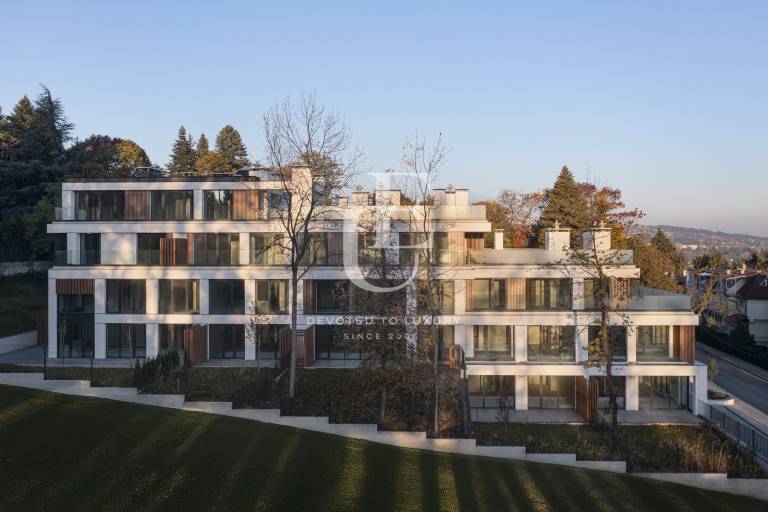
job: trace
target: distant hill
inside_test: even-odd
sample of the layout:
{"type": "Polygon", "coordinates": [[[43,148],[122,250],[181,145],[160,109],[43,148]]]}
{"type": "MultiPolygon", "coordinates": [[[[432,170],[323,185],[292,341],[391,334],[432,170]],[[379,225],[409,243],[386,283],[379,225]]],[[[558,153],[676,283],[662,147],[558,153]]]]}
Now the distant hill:
{"type": "Polygon", "coordinates": [[[637,228],[638,232],[645,234],[647,238],[651,238],[658,228],[665,232],[681,251],[687,254],[697,254],[713,250],[717,250],[737,260],[746,257],[753,251],[757,249],[768,250],[768,238],[754,235],[729,233],[704,229],[665,225],[642,225],[637,228]]]}

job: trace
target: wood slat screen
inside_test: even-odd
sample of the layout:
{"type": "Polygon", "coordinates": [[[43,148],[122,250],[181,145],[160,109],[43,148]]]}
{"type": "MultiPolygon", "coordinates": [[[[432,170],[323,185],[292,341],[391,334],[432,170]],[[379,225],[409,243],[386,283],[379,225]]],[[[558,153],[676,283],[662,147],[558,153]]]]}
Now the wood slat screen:
{"type": "Polygon", "coordinates": [[[303,280],[304,290],[304,314],[312,314],[316,313],[315,298],[315,291],[314,280],[305,279],[303,280]]]}
{"type": "Polygon", "coordinates": [[[596,423],[597,419],[598,385],[597,377],[584,378],[576,376],[576,410],[587,422],[592,424],[596,423]]]}
{"type": "Polygon", "coordinates": [[[309,326],[304,332],[303,343],[304,341],[304,353],[303,362],[305,367],[311,366],[315,360],[314,326],[309,326]]]}
{"type": "Polygon", "coordinates": [[[506,280],[507,304],[507,309],[512,310],[526,310],[526,287],[525,278],[510,278],[506,280]]]}
{"type": "Polygon", "coordinates": [[[291,341],[291,331],[289,327],[283,327],[279,332],[278,339],[279,337],[279,346],[280,364],[282,368],[288,368],[290,365],[291,341]]]}
{"type": "Polygon", "coordinates": [[[695,360],[695,326],[682,326],[678,325],[673,327],[674,333],[674,338],[677,342],[675,344],[675,348],[678,353],[674,354],[682,361],[686,361],[691,362],[695,360]]]}
{"type": "Polygon", "coordinates": [[[188,249],[192,248],[192,234],[188,234],[187,238],[173,238],[170,234],[166,237],[160,239],[160,266],[167,266],[187,265],[191,258],[188,249]]]}
{"type": "Polygon", "coordinates": [[[56,290],[57,294],[94,294],[94,279],[56,279],[56,290]]]}
{"type": "Polygon", "coordinates": [[[184,349],[187,354],[187,360],[192,367],[197,364],[208,360],[208,345],[207,326],[203,325],[195,325],[184,329],[183,339],[184,349]]]}
{"type": "Polygon", "coordinates": [[[258,190],[237,190],[233,192],[233,220],[258,220],[260,217],[260,195],[258,190]]]}
{"type": "Polygon", "coordinates": [[[343,264],[343,233],[337,232],[327,233],[328,247],[328,265],[333,266],[339,266],[343,264]]]}
{"type": "Polygon", "coordinates": [[[48,332],[48,324],[47,311],[43,311],[38,313],[37,318],[37,339],[36,341],[38,345],[45,345],[46,343],[48,332]]]}
{"type": "Polygon", "coordinates": [[[125,220],[149,220],[150,195],[150,191],[125,191],[125,220]]]}
{"type": "Polygon", "coordinates": [[[450,258],[449,264],[454,265],[463,264],[463,256],[466,251],[466,245],[463,232],[454,232],[452,231],[448,233],[448,246],[450,258]]]}
{"type": "Polygon", "coordinates": [[[474,250],[483,249],[485,244],[484,235],[483,233],[466,233],[465,238],[466,248],[474,250]]]}
{"type": "Polygon", "coordinates": [[[465,307],[466,311],[473,311],[474,307],[473,302],[473,293],[474,285],[473,280],[467,279],[465,282],[465,307]]]}

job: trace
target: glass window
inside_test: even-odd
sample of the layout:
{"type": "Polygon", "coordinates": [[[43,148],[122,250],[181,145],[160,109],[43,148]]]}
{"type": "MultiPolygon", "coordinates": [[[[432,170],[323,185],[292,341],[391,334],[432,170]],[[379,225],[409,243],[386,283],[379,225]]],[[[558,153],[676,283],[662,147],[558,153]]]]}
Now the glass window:
{"type": "MultiPolygon", "coordinates": [[[[627,361],[626,337],[626,326],[608,326],[607,334],[611,352],[613,357],[613,361],[627,361]]],[[[598,354],[592,350],[600,334],[600,326],[596,325],[590,325],[588,331],[590,355],[590,359],[594,360],[599,359],[598,354]]]]}
{"type": "Polygon", "coordinates": [[[253,265],[284,265],[286,261],[281,244],[281,235],[272,233],[252,233],[250,237],[250,263],[253,265]]]}
{"type": "Polygon", "coordinates": [[[349,333],[345,333],[344,328],[340,326],[324,325],[315,325],[314,330],[316,353],[316,359],[329,360],[337,359],[341,360],[348,359],[357,360],[361,359],[362,355],[360,350],[355,350],[344,340],[348,339],[349,333]]]}
{"type": "Polygon", "coordinates": [[[473,281],[472,300],[473,310],[506,309],[506,281],[503,279],[476,279],[473,281]]]}
{"type": "Polygon", "coordinates": [[[205,203],[205,220],[229,220],[232,218],[233,206],[233,192],[230,190],[217,190],[215,191],[207,191],[204,193],[205,203]]]}
{"type": "Polygon", "coordinates": [[[58,313],[94,313],[94,294],[58,294],[57,299],[58,313]]]}
{"type": "Polygon", "coordinates": [[[106,313],[119,313],[142,314],[146,311],[145,305],[146,291],[144,280],[116,280],[110,279],[106,281],[106,313]]]}
{"type": "Polygon", "coordinates": [[[571,279],[536,279],[526,279],[526,302],[528,309],[535,310],[564,310],[571,309],[572,297],[571,279]]]}
{"type": "Polygon", "coordinates": [[[575,326],[528,326],[528,361],[575,361],[575,326]]]}
{"type": "Polygon", "coordinates": [[[199,280],[173,280],[163,279],[159,281],[159,314],[182,313],[191,313],[195,314],[199,313],[199,280]]]}
{"type": "Polygon", "coordinates": [[[107,357],[112,358],[139,357],[145,357],[146,353],[146,328],[145,324],[107,324],[107,357]]]}
{"type": "Polygon", "coordinates": [[[75,191],[75,219],[83,221],[111,221],[122,220],[124,216],[124,201],[125,195],[124,191],[75,191]]]}
{"type": "Polygon", "coordinates": [[[438,336],[439,360],[442,361],[449,361],[448,353],[449,349],[454,343],[454,326],[450,325],[440,325],[437,332],[438,336]]]}
{"type": "Polygon", "coordinates": [[[93,356],[94,338],[94,329],[93,314],[89,315],[89,318],[83,318],[84,315],[70,314],[60,314],[57,323],[58,357],[67,358],[89,358],[93,356]]]}
{"type": "Polygon", "coordinates": [[[349,282],[345,280],[314,280],[316,291],[316,309],[317,313],[342,313],[347,311],[347,298],[349,291],[349,282]]]}
{"type": "Polygon", "coordinates": [[[468,378],[468,383],[470,406],[472,408],[499,409],[499,399],[504,398],[510,407],[514,408],[515,398],[515,376],[484,375],[470,375],[468,378]]]}
{"type": "Polygon", "coordinates": [[[192,220],[193,216],[193,192],[190,190],[183,190],[179,191],[152,191],[151,196],[151,220],[192,220]]]}
{"type": "Polygon", "coordinates": [[[533,408],[556,409],[560,408],[565,409],[570,409],[574,408],[575,402],[575,377],[571,376],[543,376],[535,375],[533,376],[528,376],[528,407],[533,408]]]}
{"type": "Polygon", "coordinates": [[[244,284],[244,280],[209,280],[210,314],[245,314],[244,284]]]}
{"type": "Polygon", "coordinates": [[[240,324],[211,324],[209,328],[210,358],[215,359],[244,358],[245,336],[244,325],[240,324]]]}
{"type": "MultiPolygon", "coordinates": [[[[609,382],[605,376],[598,377],[598,408],[603,409],[610,407],[610,401],[608,383],[609,382]]],[[[616,402],[619,409],[625,409],[625,377],[621,376],[613,376],[612,380],[614,389],[614,393],[616,397],[616,402]]]]}
{"type": "Polygon", "coordinates": [[[285,314],[288,310],[288,280],[256,280],[256,301],[254,307],[256,314],[285,314]]]}
{"type": "Polygon", "coordinates": [[[505,359],[509,360],[513,358],[512,351],[512,343],[511,326],[497,325],[489,325],[487,326],[474,326],[474,353],[473,358],[478,359],[496,360],[505,359]]]}
{"type": "Polygon", "coordinates": [[[139,233],[137,236],[137,265],[160,265],[160,240],[167,237],[167,234],[163,233],[139,233]]]}
{"type": "Polygon", "coordinates": [[[239,233],[195,233],[193,236],[193,265],[218,266],[239,265],[239,233]]]}
{"type": "Polygon", "coordinates": [[[101,250],[100,243],[101,233],[81,233],[79,238],[80,244],[80,259],[79,263],[82,265],[96,265],[100,264],[101,256],[101,250]]]}
{"type": "Polygon", "coordinates": [[[255,331],[255,339],[257,355],[257,359],[264,358],[272,358],[277,359],[279,356],[279,348],[280,330],[289,328],[288,326],[276,324],[268,325],[257,325],[255,331]]]}
{"type": "Polygon", "coordinates": [[[183,350],[184,334],[185,329],[193,326],[189,324],[161,324],[158,326],[159,346],[159,350],[162,352],[166,352],[176,350],[183,350]]]}
{"type": "Polygon", "coordinates": [[[637,361],[670,361],[679,360],[679,351],[675,345],[671,341],[671,330],[670,326],[637,326],[637,361]]]}

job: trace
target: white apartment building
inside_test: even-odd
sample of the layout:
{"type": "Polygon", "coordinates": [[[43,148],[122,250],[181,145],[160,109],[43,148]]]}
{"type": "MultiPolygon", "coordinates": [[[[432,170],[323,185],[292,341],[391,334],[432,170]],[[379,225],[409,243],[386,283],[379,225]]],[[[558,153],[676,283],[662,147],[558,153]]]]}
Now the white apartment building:
{"type": "MultiPolygon", "coordinates": [[[[281,227],[269,205],[277,205],[278,184],[263,173],[260,179],[229,176],[73,179],[62,185],[62,208],[47,230],[56,240],[56,264],[49,272],[48,356],[54,358],[97,358],[153,357],[162,351],[182,348],[185,337],[197,344],[195,360],[237,365],[282,364],[290,319],[290,271],[278,249],[263,250],[281,227]],[[263,321],[255,333],[248,329],[253,304],[263,321]]],[[[444,221],[434,236],[446,292],[440,320],[442,350],[453,344],[463,349],[474,419],[493,419],[498,395],[506,396],[516,409],[573,409],[588,417],[606,397],[601,369],[588,365],[589,327],[598,314],[592,292],[592,274],[582,266],[568,263],[570,232],[566,229],[548,230],[544,249],[504,249],[498,232],[494,248],[484,248],[484,235],[492,230],[483,205],[470,205],[468,189],[434,190],[433,218],[444,221]]],[[[628,411],[679,408],[696,412],[707,397],[706,367],[694,361],[694,328],[698,323],[686,295],[633,287],[632,295],[620,295],[639,274],[630,251],[621,251],[609,270],[615,290],[614,370],[620,406],[628,411]]],[[[319,233],[313,257],[316,261],[299,282],[299,329],[303,339],[299,357],[304,366],[354,367],[361,355],[348,350],[331,324],[346,313],[332,291],[349,278],[342,263],[343,232],[319,233]]],[[[400,205],[400,192],[380,190],[371,195],[359,189],[337,209],[365,209],[386,200],[394,219],[413,207],[400,205]]],[[[610,249],[610,231],[598,229],[584,236],[594,236],[599,248],[610,249]]],[[[411,300],[405,292],[395,300],[411,300]]]]}

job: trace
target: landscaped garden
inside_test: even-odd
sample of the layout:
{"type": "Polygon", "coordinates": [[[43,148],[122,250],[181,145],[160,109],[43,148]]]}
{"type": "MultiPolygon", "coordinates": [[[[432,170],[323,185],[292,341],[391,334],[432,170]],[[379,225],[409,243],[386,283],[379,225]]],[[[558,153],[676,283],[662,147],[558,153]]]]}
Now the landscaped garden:
{"type": "Polygon", "coordinates": [[[691,510],[738,511],[765,510],[766,504],[757,500],[607,473],[539,464],[404,449],[239,419],[0,386],[0,510],[429,510],[691,510]]]}
{"type": "Polygon", "coordinates": [[[0,277],[0,337],[8,336],[22,332],[36,329],[38,315],[46,311],[47,305],[47,275],[43,272],[36,272],[16,276],[0,277]]]}

